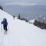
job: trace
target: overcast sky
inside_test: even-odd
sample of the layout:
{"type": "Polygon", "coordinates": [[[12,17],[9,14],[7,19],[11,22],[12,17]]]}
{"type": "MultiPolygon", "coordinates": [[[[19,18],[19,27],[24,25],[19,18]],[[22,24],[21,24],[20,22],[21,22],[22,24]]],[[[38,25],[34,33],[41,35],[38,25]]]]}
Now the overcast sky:
{"type": "Polygon", "coordinates": [[[37,4],[41,4],[46,5],[46,0],[0,0],[0,4],[14,4],[12,3],[17,4],[21,4],[25,5],[28,4],[26,5],[30,4],[28,5],[33,4],[31,5],[37,4]]]}

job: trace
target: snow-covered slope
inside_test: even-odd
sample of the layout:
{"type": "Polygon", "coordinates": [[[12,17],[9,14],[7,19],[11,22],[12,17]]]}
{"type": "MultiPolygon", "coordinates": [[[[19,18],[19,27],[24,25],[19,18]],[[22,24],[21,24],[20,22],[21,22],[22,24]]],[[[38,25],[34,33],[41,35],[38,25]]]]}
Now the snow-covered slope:
{"type": "Polygon", "coordinates": [[[46,30],[43,30],[36,27],[32,24],[27,23],[24,21],[19,20],[18,21],[17,16],[14,20],[12,16],[5,12],[1,10],[0,11],[0,46],[46,46],[46,30]],[[1,25],[1,20],[2,22],[3,18],[7,18],[8,24],[8,30],[7,34],[8,35],[4,34],[3,25],[1,25]]]}

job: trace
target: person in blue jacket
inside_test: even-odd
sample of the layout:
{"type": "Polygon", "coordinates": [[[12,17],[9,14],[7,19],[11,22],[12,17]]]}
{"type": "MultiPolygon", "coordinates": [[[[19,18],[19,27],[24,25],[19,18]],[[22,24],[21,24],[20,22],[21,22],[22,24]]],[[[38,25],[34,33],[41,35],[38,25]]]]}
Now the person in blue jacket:
{"type": "Polygon", "coordinates": [[[7,31],[7,27],[8,23],[6,18],[5,17],[1,23],[2,25],[3,23],[3,27],[5,31],[7,31]]]}

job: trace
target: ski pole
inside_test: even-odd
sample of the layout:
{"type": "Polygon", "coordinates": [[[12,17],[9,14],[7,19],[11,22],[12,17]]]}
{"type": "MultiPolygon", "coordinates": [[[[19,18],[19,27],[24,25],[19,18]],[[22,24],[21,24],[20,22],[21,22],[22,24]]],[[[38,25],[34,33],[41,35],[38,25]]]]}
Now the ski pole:
{"type": "Polygon", "coordinates": [[[2,23],[1,25],[1,32],[2,30],[2,23]]]}
{"type": "Polygon", "coordinates": [[[9,32],[10,30],[9,29],[9,25],[8,28],[9,32]]]}

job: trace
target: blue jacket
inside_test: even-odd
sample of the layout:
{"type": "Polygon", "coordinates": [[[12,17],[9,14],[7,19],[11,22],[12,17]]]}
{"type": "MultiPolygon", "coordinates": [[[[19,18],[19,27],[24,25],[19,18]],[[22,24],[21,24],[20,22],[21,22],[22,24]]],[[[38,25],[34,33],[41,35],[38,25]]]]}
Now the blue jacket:
{"type": "Polygon", "coordinates": [[[8,20],[3,20],[1,23],[1,24],[6,25],[8,24],[7,21],[8,20]]]}

